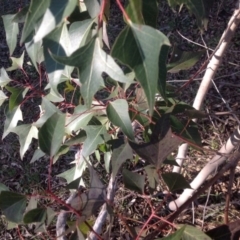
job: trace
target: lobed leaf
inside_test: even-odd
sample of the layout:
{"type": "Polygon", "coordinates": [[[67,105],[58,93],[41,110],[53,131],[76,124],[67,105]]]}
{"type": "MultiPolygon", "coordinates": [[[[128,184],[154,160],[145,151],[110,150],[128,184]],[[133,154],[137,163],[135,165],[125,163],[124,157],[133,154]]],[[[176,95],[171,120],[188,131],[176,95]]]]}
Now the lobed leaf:
{"type": "Polygon", "coordinates": [[[181,174],[174,172],[170,173],[164,173],[161,175],[164,181],[167,185],[170,191],[172,192],[180,189],[191,188],[190,184],[189,184],[181,174]]]}
{"type": "Polygon", "coordinates": [[[113,102],[110,102],[106,110],[107,110],[107,115],[110,121],[115,125],[119,127],[120,127],[123,132],[130,140],[134,141],[134,133],[133,131],[131,122],[128,111],[128,104],[126,100],[122,99],[118,99],[113,102]]]}
{"type": "Polygon", "coordinates": [[[20,147],[20,155],[22,160],[23,158],[23,157],[25,153],[28,149],[30,144],[31,144],[33,138],[37,139],[38,137],[38,130],[35,125],[29,124],[24,124],[19,126],[18,126],[12,129],[12,132],[16,133],[19,137],[20,147]]]}
{"type": "Polygon", "coordinates": [[[9,15],[4,15],[2,16],[3,20],[4,27],[6,34],[6,38],[7,44],[9,48],[9,53],[10,57],[12,55],[17,43],[17,36],[19,32],[19,30],[18,23],[14,22],[13,23],[14,14],[7,14],[9,15]]]}
{"type": "Polygon", "coordinates": [[[1,191],[0,196],[0,208],[7,219],[8,220],[15,223],[21,223],[26,206],[26,204],[27,200],[25,195],[22,195],[17,193],[6,191],[1,191]]]}
{"type": "Polygon", "coordinates": [[[126,169],[123,169],[122,176],[123,174],[123,180],[125,187],[131,190],[136,191],[141,194],[145,193],[144,192],[145,177],[144,176],[134,172],[132,172],[126,169]]]}
{"type": "Polygon", "coordinates": [[[79,71],[79,78],[82,84],[81,89],[81,94],[84,99],[85,105],[89,108],[91,105],[94,94],[98,91],[100,87],[105,86],[101,75],[104,71],[108,75],[115,80],[120,82],[127,83],[132,82],[129,78],[124,75],[122,70],[114,61],[111,56],[107,54],[102,50],[100,46],[100,42],[99,38],[93,38],[88,44],[75,51],[70,57],[59,57],[52,53],[52,57],[57,61],[63,64],[77,67],[79,71]]]}
{"type": "Polygon", "coordinates": [[[54,113],[42,126],[40,129],[38,134],[39,144],[40,149],[51,157],[53,157],[58,151],[62,143],[64,135],[65,119],[65,115],[57,113],[54,113]]]}
{"type": "Polygon", "coordinates": [[[23,120],[22,112],[20,108],[20,106],[15,107],[13,110],[9,111],[11,110],[9,110],[6,115],[6,119],[4,125],[4,129],[2,139],[3,139],[11,132],[14,127],[16,127],[17,124],[19,120],[23,120]]]}
{"type": "Polygon", "coordinates": [[[70,15],[75,8],[76,4],[77,4],[77,0],[67,0],[63,1],[57,0],[51,0],[49,5],[45,11],[40,25],[34,37],[34,42],[37,42],[41,40],[48,34],[52,31],[63,22],[64,19],[70,15]]]}
{"type": "Polygon", "coordinates": [[[131,24],[131,26],[127,26],[120,34],[114,44],[111,54],[114,58],[116,58],[124,64],[131,68],[135,73],[136,78],[140,83],[146,95],[148,101],[149,109],[149,114],[152,115],[155,101],[155,95],[157,91],[158,87],[159,69],[159,57],[161,49],[165,45],[169,46],[170,44],[168,38],[163,34],[159,31],[151,27],[145,25],[141,25],[131,24]]]}

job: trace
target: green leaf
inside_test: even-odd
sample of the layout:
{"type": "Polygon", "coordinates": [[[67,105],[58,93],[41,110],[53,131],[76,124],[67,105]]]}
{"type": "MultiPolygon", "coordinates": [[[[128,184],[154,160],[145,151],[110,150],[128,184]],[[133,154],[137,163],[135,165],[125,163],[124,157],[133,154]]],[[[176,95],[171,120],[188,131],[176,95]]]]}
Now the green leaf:
{"type": "Polygon", "coordinates": [[[121,129],[126,136],[133,141],[134,141],[134,135],[132,127],[131,122],[128,111],[128,104],[126,100],[122,99],[118,99],[113,102],[110,102],[107,108],[107,114],[110,121],[115,125],[121,128],[121,129]]]}
{"type": "Polygon", "coordinates": [[[183,234],[184,231],[186,227],[185,225],[179,229],[174,233],[166,237],[160,239],[165,240],[179,240],[184,238],[182,238],[183,234]]]}
{"type": "Polygon", "coordinates": [[[15,223],[20,223],[22,220],[24,211],[25,211],[26,206],[26,202],[27,200],[25,195],[22,195],[20,194],[7,191],[1,191],[0,196],[0,208],[7,219],[8,220],[15,223]]]}
{"type": "Polygon", "coordinates": [[[182,237],[183,240],[209,240],[213,239],[211,238],[203,232],[197,228],[193,226],[187,225],[181,225],[181,224],[177,226],[181,227],[185,226],[185,227],[182,237]]]}
{"type": "Polygon", "coordinates": [[[33,209],[27,212],[24,216],[23,220],[25,224],[28,224],[38,222],[44,222],[46,218],[47,214],[47,212],[45,208],[36,208],[34,209],[33,209]]]}
{"type": "Polygon", "coordinates": [[[47,207],[47,225],[48,227],[56,215],[56,213],[49,207],[47,207]]]}
{"type": "Polygon", "coordinates": [[[115,178],[118,172],[118,171],[123,163],[128,159],[132,159],[133,157],[132,149],[130,147],[128,143],[126,143],[115,149],[113,151],[111,159],[112,170],[112,174],[113,178],[115,178]]]}
{"type": "Polygon", "coordinates": [[[144,20],[142,14],[142,4],[138,2],[140,1],[138,0],[129,0],[128,3],[126,10],[126,12],[132,22],[138,24],[144,24],[144,20]]]}
{"type": "Polygon", "coordinates": [[[20,147],[20,154],[22,160],[25,153],[28,149],[30,144],[31,144],[33,138],[37,139],[38,137],[38,129],[34,126],[31,124],[25,124],[18,126],[13,129],[12,128],[12,132],[16,133],[19,137],[20,147]]]}
{"type": "Polygon", "coordinates": [[[21,39],[21,43],[26,42],[24,41],[29,41],[28,37],[31,35],[34,30],[35,27],[39,22],[45,13],[48,8],[50,4],[50,0],[32,0],[30,3],[30,5],[27,14],[26,19],[23,30],[21,39]]]}
{"type": "Polygon", "coordinates": [[[65,56],[71,52],[70,46],[70,42],[68,34],[68,32],[66,24],[62,24],[61,26],[57,28],[49,34],[43,39],[43,49],[46,68],[48,75],[49,81],[51,88],[57,96],[63,100],[62,96],[60,94],[57,89],[58,84],[60,83],[61,77],[66,66],[62,64],[58,63],[52,59],[49,52],[60,55],[65,56]]]}
{"type": "Polygon", "coordinates": [[[7,73],[4,68],[1,68],[0,71],[0,87],[4,87],[6,85],[11,81],[12,81],[9,77],[7,73]]]}
{"type": "Polygon", "coordinates": [[[46,10],[44,14],[43,18],[34,38],[34,42],[37,42],[41,40],[49,33],[53,30],[63,22],[64,18],[68,17],[75,8],[76,4],[77,4],[77,0],[67,0],[63,1],[55,0],[51,0],[50,5],[46,10]]]}
{"type": "Polygon", "coordinates": [[[1,183],[0,184],[0,192],[3,191],[9,191],[8,187],[1,183]]]}
{"type": "Polygon", "coordinates": [[[53,164],[55,164],[57,160],[58,160],[60,156],[65,154],[69,151],[69,147],[65,145],[62,145],[58,151],[55,155],[53,159],[53,164]]]}
{"type": "Polygon", "coordinates": [[[170,62],[167,66],[167,68],[168,72],[172,73],[176,73],[180,71],[181,70],[187,70],[197,63],[197,62],[200,58],[204,52],[205,51],[193,52],[188,52],[182,51],[176,47],[175,47],[173,51],[172,56],[170,62]]]}
{"type": "Polygon", "coordinates": [[[142,12],[145,23],[145,24],[150,26],[154,28],[158,27],[157,26],[158,13],[159,5],[157,0],[142,0],[142,12]]]}
{"type": "Polygon", "coordinates": [[[152,136],[151,137],[150,142],[142,144],[137,144],[133,142],[129,141],[130,145],[137,154],[149,163],[154,165],[159,170],[163,162],[182,142],[181,138],[173,134],[170,125],[169,115],[163,115],[158,121],[155,125],[152,136]]]}
{"type": "Polygon", "coordinates": [[[123,174],[123,180],[125,187],[131,190],[136,191],[141,194],[145,193],[144,192],[145,177],[136,173],[130,171],[126,169],[123,169],[122,176],[123,174]]]}
{"type": "Polygon", "coordinates": [[[86,132],[84,131],[80,131],[79,134],[78,134],[65,142],[64,141],[64,145],[71,146],[81,143],[83,143],[85,141],[86,137],[86,132]]]}
{"type": "Polygon", "coordinates": [[[37,63],[40,64],[43,60],[43,54],[42,41],[36,42],[38,43],[34,43],[31,41],[25,43],[25,47],[29,57],[30,57],[32,63],[38,73],[41,73],[38,71],[40,71],[38,67],[37,63]]]}
{"type": "Polygon", "coordinates": [[[172,192],[176,190],[188,188],[191,188],[190,184],[189,184],[181,174],[174,172],[170,173],[164,173],[161,175],[164,181],[167,185],[170,191],[172,191],[172,192]]]}
{"type": "Polygon", "coordinates": [[[41,116],[35,124],[35,126],[39,128],[46,122],[48,118],[52,116],[55,113],[59,113],[60,115],[61,111],[57,108],[56,107],[56,106],[52,104],[49,100],[44,97],[43,99],[42,97],[42,103],[40,107],[40,111],[42,116],[41,116]]]}
{"type": "Polygon", "coordinates": [[[101,8],[101,6],[100,1],[96,0],[85,0],[84,2],[87,8],[88,12],[91,17],[92,18],[93,18],[97,17],[100,12],[101,8]]]}
{"type": "Polygon", "coordinates": [[[167,63],[169,49],[170,47],[166,45],[163,45],[160,52],[159,61],[159,69],[160,69],[159,73],[158,86],[158,90],[162,97],[166,100],[167,100],[166,91],[166,86],[167,72],[166,61],[167,63]]]}
{"type": "Polygon", "coordinates": [[[155,101],[155,95],[157,91],[158,82],[159,74],[159,57],[162,46],[166,45],[169,46],[170,44],[168,38],[163,34],[159,31],[151,27],[144,25],[140,25],[132,24],[131,27],[127,26],[120,34],[114,44],[111,55],[129,67],[134,70],[136,78],[140,83],[143,88],[147,98],[149,107],[149,114],[152,115],[155,101]]]}
{"type": "Polygon", "coordinates": [[[144,168],[147,174],[147,175],[149,186],[151,190],[155,190],[157,186],[159,183],[159,177],[157,171],[157,170],[153,165],[149,165],[144,168]]]}
{"type": "Polygon", "coordinates": [[[14,127],[16,127],[17,124],[20,119],[22,122],[23,118],[22,116],[22,112],[19,105],[18,107],[16,107],[11,111],[9,110],[6,115],[6,119],[4,125],[4,130],[2,138],[3,139],[11,132],[14,127]]]}
{"type": "MultiPolygon", "coordinates": [[[[62,173],[57,175],[57,177],[61,177],[65,179],[67,182],[69,184],[75,180],[81,177],[82,177],[82,175],[87,166],[86,161],[85,162],[83,158],[81,162],[80,161],[80,155],[79,158],[75,159],[76,163],[77,163],[76,166],[75,166],[68,170],[63,172],[62,173]]],[[[79,185],[83,185],[83,181],[81,181],[79,185]]]]}
{"type": "Polygon", "coordinates": [[[1,89],[0,92],[0,107],[2,105],[4,101],[8,98],[1,89]]]}
{"type": "Polygon", "coordinates": [[[83,105],[79,105],[74,109],[74,113],[69,117],[66,120],[66,126],[65,130],[67,134],[71,134],[72,132],[76,132],[81,128],[85,127],[91,119],[93,117],[93,113],[92,111],[88,111],[87,107],[83,105]]]}
{"type": "Polygon", "coordinates": [[[13,19],[15,15],[11,14],[7,15],[2,16],[4,25],[5,33],[6,31],[6,38],[7,44],[9,48],[9,55],[12,55],[17,43],[17,36],[19,32],[19,30],[18,23],[14,22],[13,23],[13,19]]]}
{"type": "Polygon", "coordinates": [[[21,104],[28,90],[28,88],[17,88],[6,86],[5,87],[10,93],[11,91],[11,95],[9,99],[9,109],[10,111],[13,110],[13,109],[21,104]]]}
{"type": "Polygon", "coordinates": [[[51,157],[53,157],[58,151],[62,143],[64,135],[65,119],[65,115],[57,113],[54,113],[42,126],[38,133],[39,145],[40,149],[51,157]]]}
{"type": "Polygon", "coordinates": [[[88,108],[91,106],[93,95],[98,91],[100,87],[104,86],[102,75],[103,71],[115,80],[120,82],[127,83],[131,82],[129,78],[124,75],[122,70],[114,61],[111,56],[107,55],[100,47],[100,40],[97,38],[93,38],[88,44],[82,47],[76,51],[69,57],[60,57],[53,54],[53,58],[60,63],[68,65],[77,67],[79,71],[79,78],[82,84],[81,89],[81,95],[83,96],[85,104],[88,108]]]}
{"type": "Polygon", "coordinates": [[[11,61],[12,59],[12,63],[11,67],[10,67],[5,70],[10,71],[11,71],[19,69],[22,69],[23,68],[24,56],[25,52],[23,52],[20,58],[10,57],[11,61]]]}
{"type": "Polygon", "coordinates": [[[86,158],[88,156],[94,152],[98,145],[103,143],[109,140],[109,136],[107,132],[106,128],[104,125],[100,125],[98,126],[88,126],[84,127],[85,132],[86,130],[87,137],[83,144],[82,152],[82,156],[86,158]]]}
{"type": "Polygon", "coordinates": [[[45,155],[46,154],[42,151],[40,150],[42,149],[36,149],[30,162],[31,163],[33,163],[37,160],[45,155]]]}
{"type": "Polygon", "coordinates": [[[69,30],[69,35],[71,43],[72,49],[74,51],[75,51],[80,47],[84,46],[90,40],[92,36],[92,27],[93,25],[96,21],[95,17],[94,19],[87,19],[83,21],[78,21],[71,24],[69,30]]]}
{"type": "Polygon", "coordinates": [[[214,0],[190,0],[192,1],[186,0],[168,0],[168,2],[171,7],[175,7],[178,5],[180,5],[185,4],[189,11],[194,14],[197,19],[197,23],[199,27],[203,29],[207,29],[208,17],[211,6],[212,7],[214,0]]]}
{"type": "Polygon", "coordinates": [[[173,131],[179,135],[185,142],[187,142],[198,149],[200,149],[202,148],[202,144],[201,137],[198,131],[198,126],[195,122],[187,120],[183,121],[183,120],[181,121],[174,116],[171,116],[171,124],[173,131]]]}
{"type": "Polygon", "coordinates": [[[24,7],[17,13],[15,15],[12,21],[16,22],[17,23],[24,23],[26,19],[29,7],[30,6],[26,6],[24,7]]]}

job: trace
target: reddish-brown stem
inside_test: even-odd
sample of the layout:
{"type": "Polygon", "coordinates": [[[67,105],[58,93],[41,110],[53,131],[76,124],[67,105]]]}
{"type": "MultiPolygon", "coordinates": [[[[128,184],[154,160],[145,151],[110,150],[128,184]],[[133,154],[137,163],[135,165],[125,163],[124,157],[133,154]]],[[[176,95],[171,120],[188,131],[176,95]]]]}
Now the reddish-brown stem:
{"type": "Polygon", "coordinates": [[[150,221],[153,217],[155,214],[153,211],[150,216],[146,222],[145,222],[143,226],[139,232],[138,236],[137,236],[136,240],[139,240],[141,237],[141,235],[146,227],[146,225],[147,227],[150,221]]]}
{"type": "Polygon", "coordinates": [[[79,217],[80,217],[80,213],[70,205],[63,201],[55,195],[50,191],[47,191],[47,194],[53,199],[60,204],[64,206],[69,209],[69,211],[73,212],[74,213],[79,217]]]}
{"type": "Polygon", "coordinates": [[[117,3],[125,18],[127,22],[131,22],[130,18],[129,17],[124,9],[124,8],[121,3],[120,0],[116,0],[117,3]]]}
{"type": "Polygon", "coordinates": [[[47,170],[49,170],[48,173],[48,191],[51,192],[51,177],[52,169],[53,161],[53,157],[50,157],[49,169],[47,170]]]}
{"type": "Polygon", "coordinates": [[[102,26],[102,24],[104,12],[106,5],[106,4],[108,0],[104,0],[102,1],[101,10],[99,16],[99,26],[102,26]]]}

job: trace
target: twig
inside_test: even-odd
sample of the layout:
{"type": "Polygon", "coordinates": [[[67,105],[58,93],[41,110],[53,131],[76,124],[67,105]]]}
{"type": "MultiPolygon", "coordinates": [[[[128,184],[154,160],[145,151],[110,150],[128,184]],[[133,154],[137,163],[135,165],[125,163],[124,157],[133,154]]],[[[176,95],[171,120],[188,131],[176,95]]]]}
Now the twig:
{"type": "MultiPolygon", "coordinates": [[[[205,190],[209,188],[211,186],[227,171],[235,166],[236,166],[240,159],[240,152],[238,149],[236,152],[232,154],[229,158],[229,162],[221,168],[217,174],[205,183],[203,187],[198,189],[193,195],[174,212],[170,215],[168,216],[166,220],[170,222],[174,221],[184,209],[188,207],[191,202],[192,202],[200,195],[205,192],[205,190]]],[[[160,230],[166,227],[168,223],[164,222],[159,228],[159,229],[155,231],[143,239],[146,240],[150,240],[154,239],[155,236],[159,234],[160,230]]]]}
{"type": "Polygon", "coordinates": [[[229,180],[228,189],[226,197],[225,209],[224,214],[224,218],[225,224],[228,224],[229,222],[228,215],[229,211],[229,207],[231,196],[232,196],[231,191],[234,179],[235,171],[237,163],[236,161],[236,163],[230,170],[229,180]]]}

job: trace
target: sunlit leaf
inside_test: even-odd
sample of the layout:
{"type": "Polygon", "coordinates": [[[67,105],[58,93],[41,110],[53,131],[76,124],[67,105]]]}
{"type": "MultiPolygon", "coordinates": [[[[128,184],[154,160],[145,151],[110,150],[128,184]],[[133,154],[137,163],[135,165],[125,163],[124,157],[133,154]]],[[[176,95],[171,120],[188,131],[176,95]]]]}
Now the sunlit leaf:
{"type": "Polygon", "coordinates": [[[125,187],[131,190],[136,191],[141,194],[145,193],[144,192],[145,177],[144,176],[137,173],[132,172],[126,169],[123,169],[122,176],[123,174],[123,180],[125,187]]]}
{"type": "Polygon", "coordinates": [[[43,60],[43,54],[42,41],[36,42],[38,43],[34,43],[31,41],[25,43],[25,47],[29,57],[30,57],[31,61],[35,68],[38,73],[40,71],[38,65],[36,64],[40,64],[43,60]]]}
{"type": "Polygon", "coordinates": [[[53,157],[58,151],[62,143],[64,134],[65,120],[65,115],[56,113],[54,113],[42,126],[38,133],[39,145],[40,149],[51,157],[53,157]]]}
{"type": "Polygon", "coordinates": [[[9,190],[7,186],[6,186],[2,183],[0,183],[0,192],[3,191],[8,191],[9,190]]]}
{"type": "Polygon", "coordinates": [[[96,19],[87,19],[83,21],[78,21],[71,24],[69,30],[69,35],[73,51],[75,51],[80,47],[84,46],[90,39],[92,37],[91,30],[94,22],[96,22],[96,19]]]}
{"type": "Polygon", "coordinates": [[[34,126],[31,124],[25,124],[18,126],[13,129],[12,128],[12,132],[16,133],[19,137],[20,147],[20,155],[22,159],[25,153],[28,149],[30,144],[31,144],[33,138],[37,139],[38,137],[38,129],[34,126]]]}
{"type": "Polygon", "coordinates": [[[0,87],[3,87],[11,81],[12,81],[9,77],[5,69],[3,68],[1,68],[0,71],[0,87]]]}
{"type": "Polygon", "coordinates": [[[6,38],[7,44],[9,48],[9,54],[12,55],[17,43],[17,36],[19,32],[19,30],[18,23],[14,22],[13,23],[13,19],[15,15],[11,14],[7,14],[9,15],[4,15],[2,16],[4,25],[4,27],[6,34],[6,38]]]}
{"type": "Polygon", "coordinates": [[[49,100],[44,97],[43,99],[42,97],[42,103],[40,108],[41,112],[41,116],[42,115],[34,125],[39,128],[45,123],[47,119],[53,115],[54,113],[58,113],[60,114],[61,112],[56,106],[52,104],[49,100]]]}
{"type": "Polygon", "coordinates": [[[37,160],[45,155],[45,153],[40,149],[36,149],[30,162],[31,163],[33,163],[37,160]]]}
{"type": "Polygon", "coordinates": [[[84,2],[88,11],[88,12],[91,17],[92,18],[96,17],[100,13],[101,7],[101,3],[100,1],[92,0],[85,0],[84,2]]]}
{"type": "Polygon", "coordinates": [[[0,107],[2,105],[4,101],[8,98],[1,89],[0,92],[0,107]]]}
{"type": "Polygon", "coordinates": [[[65,18],[69,16],[74,9],[77,3],[77,0],[67,0],[63,1],[55,0],[51,0],[49,7],[46,10],[44,14],[43,18],[35,36],[34,37],[34,42],[37,42],[41,40],[45,36],[57,27],[64,19],[65,18]]]}
{"type": "Polygon", "coordinates": [[[29,41],[28,37],[29,37],[32,32],[33,32],[36,25],[41,19],[45,13],[50,4],[51,1],[49,0],[34,0],[30,2],[30,6],[29,6],[27,14],[26,19],[23,30],[21,39],[21,43],[26,42],[24,41],[29,41]]]}
{"type": "Polygon", "coordinates": [[[12,63],[11,67],[10,67],[5,70],[10,71],[11,71],[19,69],[22,69],[23,67],[24,57],[24,53],[26,52],[23,52],[21,56],[22,57],[17,58],[13,57],[10,57],[10,58],[12,62],[12,63]]]}
{"type": "Polygon", "coordinates": [[[131,122],[128,111],[128,104],[126,100],[122,99],[118,99],[113,102],[110,102],[107,108],[107,114],[110,121],[115,125],[121,128],[121,129],[126,136],[133,141],[134,141],[134,135],[132,127],[131,122]]]}
{"type": "Polygon", "coordinates": [[[57,62],[53,60],[49,53],[50,50],[52,54],[53,53],[59,55],[65,56],[69,53],[71,52],[70,46],[70,42],[68,34],[68,32],[66,24],[62,24],[62,25],[54,30],[43,39],[43,49],[46,67],[51,88],[55,93],[58,97],[63,99],[59,92],[58,91],[57,87],[61,80],[61,77],[66,66],[57,62]]]}
{"type": "Polygon", "coordinates": [[[8,220],[15,223],[20,223],[22,220],[24,211],[25,211],[26,206],[26,202],[27,200],[25,195],[22,195],[20,194],[7,191],[1,191],[0,196],[0,208],[8,220]]]}
{"type": "Polygon", "coordinates": [[[155,95],[157,91],[158,87],[159,69],[159,57],[162,46],[166,45],[169,46],[170,44],[168,38],[163,34],[159,31],[151,27],[144,25],[140,25],[132,24],[131,26],[127,26],[120,34],[115,42],[111,53],[114,58],[116,58],[124,64],[128,65],[135,72],[136,78],[140,83],[146,95],[148,101],[149,109],[149,114],[152,115],[154,106],[155,99],[155,95]]]}
{"type": "Polygon", "coordinates": [[[88,111],[87,107],[83,105],[79,105],[74,109],[74,113],[69,117],[66,120],[66,127],[65,129],[66,133],[71,134],[72,132],[76,132],[81,128],[85,127],[88,123],[92,117],[93,116],[93,112],[92,111],[88,111]]]}
{"type": "Polygon", "coordinates": [[[70,57],[60,57],[53,54],[53,58],[60,63],[68,65],[77,67],[79,70],[79,78],[82,84],[81,89],[81,94],[84,98],[85,104],[88,108],[91,106],[92,99],[94,95],[99,89],[100,87],[104,86],[102,75],[103,72],[107,73],[111,77],[116,81],[129,83],[130,79],[124,75],[122,70],[114,61],[111,56],[106,54],[100,47],[100,40],[97,38],[93,38],[88,44],[75,51],[70,57]]]}
{"type": "Polygon", "coordinates": [[[8,111],[6,115],[6,119],[4,125],[4,130],[2,138],[3,140],[12,130],[12,128],[16,127],[17,123],[21,120],[22,121],[23,119],[22,112],[20,108],[20,106],[16,107],[11,111],[8,111]]]}

